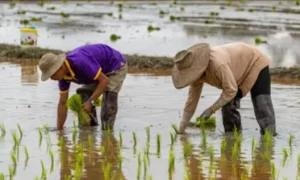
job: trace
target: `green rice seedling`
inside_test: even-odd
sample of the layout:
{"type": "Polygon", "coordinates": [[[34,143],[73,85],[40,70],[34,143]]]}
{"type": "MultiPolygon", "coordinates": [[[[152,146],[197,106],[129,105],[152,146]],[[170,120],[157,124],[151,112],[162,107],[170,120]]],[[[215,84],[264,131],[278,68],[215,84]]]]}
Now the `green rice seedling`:
{"type": "Polygon", "coordinates": [[[86,126],[90,124],[90,118],[88,114],[88,113],[85,112],[83,108],[83,103],[80,95],[78,94],[73,94],[67,101],[67,105],[68,109],[70,109],[75,115],[78,119],[80,127],[81,126],[86,126]]]}
{"type": "Polygon", "coordinates": [[[299,6],[300,4],[300,0],[296,0],[296,5],[299,6]]]}
{"type": "Polygon", "coordinates": [[[0,130],[1,134],[0,138],[1,140],[4,136],[5,137],[6,134],[6,130],[4,124],[0,124],[0,130]]]}
{"type": "Polygon", "coordinates": [[[73,128],[72,133],[72,138],[74,145],[76,143],[77,135],[77,129],[75,128],[73,128]]]}
{"type": "Polygon", "coordinates": [[[119,153],[118,156],[118,166],[120,170],[122,170],[122,166],[123,158],[121,153],[119,153]]]}
{"type": "Polygon", "coordinates": [[[150,142],[150,126],[147,126],[145,129],[147,137],[147,142],[150,142]]]}
{"type": "Polygon", "coordinates": [[[185,178],[183,179],[188,180],[190,180],[191,179],[190,174],[189,168],[186,166],[185,167],[185,178]]]}
{"type": "Polygon", "coordinates": [[[76,128],[77,128],[76,122],[77,121],[73,120],[73,129],[76,128]]]}
{"type": "Polygon", "coordinates": [[[102,146],[100,148],[101,155],[104,156],[105,156],[106,150],[105,152],[105,148],[106,147],[102,146]]]}
{"type": "MultiPolygon", "coordinates": [[[[262,44],[266,42],[266,41],[263,40],[259,37],[255,37],[255,39],[254,40],[256,45],[262,44]]],[[[250,9],[249,8],[249,10],[250,10],[250,9]]]]}
{"type": "Polygon", "coordinates": [[[44,162],[42,160],[40,161],[42,170],[41,177],[41,179],[47,179],[47,170],[45,169],[44,162]]]}
{"type": "Polygon", "coordinates": [[[9,173],[9,175],[10,179],[14,179],[13,178],[16,174],[16,166],[9,165],[8,167],[9,173]]]}
{"type": "Polygon", "coordinates": [[[137,179],[139,180],[140,179],[141,167],[141,153],[138,153],[138,160],[137,173],[137,179]]]}
{"type": "Polygon", "coordinates": [[[119,146],[122,147],[122,141],[123,143],[122,135],[122,131],[119,131],[119,146]]]}
{"type": "Polygon", "coordinates": [[[159,27],[155,27],[151,25],[150,24],[147,28],[148,32],[157,31],[161,30],[160,29],[159,27]]]}
{"type": "Polygon", "coordinates": [[[180,11],[184,11],[186,9],[183,7],[184,6],[180,7],[180,11]]]}
{"type": "Polygon", "coordinates": [[[50,173],[52,173],[54,169],[54,155],[52,149],[51,151],[50,149],[49,154],[51,160],[51,164],[50,173]]]}
{"type": "Polygon", "coordinates": [[[43,129],[47,132],[50,131],[50,127],[47,123],[43,125],[43,129]]]}
{"type": "Polygon", "coordinates": [[[212,117],[206,120],[204,118],[200,117],[199,116],[196,120],[196,125],[197,127],[210,128],[215,128],[216,126],[216,118],[214,117],[212,117]]]}
{"type": "Polygon", "coordinates": [[[271,180],[275,180],[276,178],[276,168],[274,162],[271,162],[271,180]]]}
{"type": "Polygon", "coordinates": [[[14,147],[18,146],[19,144],[19,139],[17,137],[16,131],[11,131],[11,133],[14,143],[14,147]]]}
{"type": "Polygon", "coordinates": [[[232,149],[232,159],[237,159],[239,154],[239,144],[236,142],[235,142],[232,149]]]}
{"type": "Polygon", "coordinates": [[[54,6],[50,7],[48,7],[47,10],[55,10],[57,8],[54,6]]]}
{"type": "Polygon", "coordinates": [[[106,163],[104,170],[104,180],[110,180],[111,169],[112,167],[111,163],[106,163]]]}
{"type": "Polygon", "coordinates": [[[269,149],[265,149],[263,152],[262,154],[261,152],[261,156],[265,161],[269,161],[271,158],[271,154],[269,149]]]}
{"type": "Polygon", "coordinates": [[[63,137],[61,136],[59,139],[59,145],[62,152],[64,149],[65,144],[64,141],[63,137]]]}
{"type": "Polygon", "coordinates": [[[285,166],[286,161],[288,158],[289,154],[287,148],[283,148],[282,150],[283,158],[283,166],[285,166]]]}
{"type": "Polygon", "coordinates": [[[226,5],[228,6],[232,6],[232,0],[227,0],[226,5]]]}
{"type": "Polygon", "coordinates": [[[223,138],[221,142],[221,154],[224,154],[226,150],[227,146],[227,142],[225,138],[223,138]]]}
{"type": "Polygon", "coordinates": [[[148,157],[150,153],[149,154],[150,150],[150,143],[146,142],[146,146],[144,151],[144,155],[145,153],[148,157]]]}
{"type": "Polygon", "coordinates": [[[17,166],[17,159],[16,155],[14,151],[11,151],[10,156],[14,166],[17,166]]]}
{"type": "Polygon", "coordinates": [[[211,163],[214,161],[214,157],[215,151],[213,146],[211,145],[210,144],[209,151],[209,159],[211,163]]]}
{"type": "Polygon", "coordinates": [[[176,134],[177,133],[178,135],[179,131],[179,130],[176,124],[172,124],[172,127],[176,134]]]}
{"type": "Polygon", "coordinates": [[[264,145],[265,147],[270,148],[273,142],[273,137],[270,131],[266,131],[263,137],[264,145]]]}
{"type": "Polygon", "coordinates": [[[41,128],[38,128],[39,138],[39,146],[41,146],[43,136],[41,128]]]}
{"type": "Polygon", "coordinates": [[[255,139],[253,136],[251,139],[251,149],[252,157],[256,156],[255,155],[255,150],[256,146],[255,139]]]}
{"type": "Polygon", "coordinates": [[[169,174],[172,174],[174,170],[175,166],[175,155],[172,149],[171,151],[170,149],[169,154],[169,169],[168,167],[169,174]]]}
{"type": "Polygon", "coordinates": [[[170,132],[171,146],[172,149],[174,144],[175,139],[175,135],[171,132],[170,132]]]}
{"type": "Polygon", "coordinates": [[[133,140],[133,146],[135,147],[137,144],[137,140],[136,133],[134,132],[132,132],[133,140]]]}
{"type": "Polygon", "coordinates": [[[63,12],[60,13],[61,17],[66,18],[70,17],[70,14],[63,12]]]}
{"type": "Polygon", "coordinates": [[[25,167],[27,167],[29,158],[29,155],[28,150],[26,146],[24,146],[25,162],[25,167]]]}
{"type": "Polygon", "coordinates": [[[161,143],[160,138],[160,134],[157,134],[156,138],[157,142],[157,154],[158,158],[160,155],[160,149],[161,143]]]}
{"type": "Polygon", "coordinates": [[[121,36],[120,36],[116,34],[111,34],[110,36],[110,40],[113,42],[117,41],[117,40],[121,39],[121,36]]]}
{"type": "Polygon", "coordinates": [[[297,164],[299,169],[300,167],[300,153],[297,158],[298,159],[298,163],[297,164]]]}
{"type": "Polygon", "coordinates": [[[192,146],[189,142],[185,142],[184,145],[184,157],[186,158],[188,156],[192,154],[192,146]]]}
{"type": "Polygon", "coordinates": [[[93,138],[91,134],[88,136],[88,138],[89,146],[92,147],[94,143],[93,142],[93,138]]]}
{"type": "Polygon", "coordinates": [[[166,14],[167,13],[162,10],[160,10],[159,13],[160,16],[162,16],[166,14]]]}
{"type": "Polygon", "coordinates": [[[205,149],[206,148],[207,140],[207,135],[204,129],[205,128],[199,128],[201,129],[202,139],[202,145],[205,149]]]}
{"type": "Polygon", "coordinates": [[[143,165],[144,169],[144,179],[146,179],[147,175],[147,164],[148,166],[147,160],[147,158],[148,160],[147,155],[144,154],[143,159],[143,163],[144,167],[143,165]]]}
{"type": "Polygon", "coordinates": [[[17,127],[20,134],[20,138],[21,140],[23,136],[23,132],[19,124],[17,124],[17,127]]]}
{"type": "Polygon", "coordinates": [[[0,173],[0,180],[5,180],[5,178],[3,173],[0,173]]]}
{"type": "Polygon", "coordinates": [[[289,147],[292,148],[292,145],[294,138],[295,137],[291,134],[289,137],[289,147]]]}

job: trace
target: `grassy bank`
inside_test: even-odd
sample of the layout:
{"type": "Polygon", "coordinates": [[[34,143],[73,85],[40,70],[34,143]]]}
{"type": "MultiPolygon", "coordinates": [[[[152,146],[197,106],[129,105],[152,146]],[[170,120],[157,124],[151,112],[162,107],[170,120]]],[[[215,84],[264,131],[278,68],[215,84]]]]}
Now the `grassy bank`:
{"type": "MultiPolygon", "coordinates": [[[[172,58],[168,57],[149,56],[133,55],[125,55],[127,59],[130,70],[129,71],[133,73],[139,73],[146,72],[144,73],[157,72],[160,74],[169,74],[173,64],[172,58]]],[[[0,58],[5,59],[5,61],[10,61],[7,59],[14,59],[13,61],[19,61],[15,59],[32,59],[37,62],[42,56],[44,54],[48,52],[59,53],[63,53],[63,51],[51,49],[39,48],[32,48],[24,49],[19,46],[13,45],[4,44],[0,44],[0,58]]],[[[272,68],[271,71],[272,78],[277,80],[275,81],[293,82],[295,83],[299,81],[300,82],[300,67],[294,67],[292,68],[272,68]]]]}
{"type": "MultiPolygon", "coordinates": [[[[39,60],[45,53],[50,52],[57,54],[59,53],[63,53],[63,51],[51,49],[39,48],[29,48],[25,49],[20,47],[20,46],[4,44],[0,44],[0,57],[5,58],[29,59],[32,59],[39,60]]],[[[128,61],[129,68],[130,67],[136,69],[151,69],[155,70],[157,69],[162,70],[167,70],[173,67],[173,62],[171,58],[169,57],[146,56],[134,55],[125,55],[125,56],[128,61]]]]}

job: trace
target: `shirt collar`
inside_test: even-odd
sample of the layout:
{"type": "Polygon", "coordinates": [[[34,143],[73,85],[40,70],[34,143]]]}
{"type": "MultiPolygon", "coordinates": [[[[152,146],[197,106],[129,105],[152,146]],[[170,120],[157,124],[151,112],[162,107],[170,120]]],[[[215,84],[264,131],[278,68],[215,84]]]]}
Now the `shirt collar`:
{"type": "Polygon", "coordinates": [[[64,79],[67,80],[71,80],[75,79],[75,74],[71,67],[71,66],[68,60],[66,58],[64,62],[67,68],[70,73],[71,77],[69,76],[65,76],[64,79]]]}

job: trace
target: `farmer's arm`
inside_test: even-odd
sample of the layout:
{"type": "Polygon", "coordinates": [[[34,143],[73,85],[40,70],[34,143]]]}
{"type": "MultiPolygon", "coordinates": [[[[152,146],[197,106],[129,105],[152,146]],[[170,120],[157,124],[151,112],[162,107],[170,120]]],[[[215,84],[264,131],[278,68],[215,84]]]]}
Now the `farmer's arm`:
{"type": "Polygon", "coordinates": [[[57,128],[58,130],[62,130],[67,117],[67,105],[66,105],[68,98],[68,92],[64,93],[62,93],[61,92],[60,97],[57,110],[57,128]]]}
{"type": "Polygon", "coordinates": [[[60,80],[59,82],[60,96],[58,105],[57,110],[57,128],[58,130],[62,130],[67,117],[67,102],[69,93],[68,91],[70,86],[70,82],[68,82],[64,80],[60,80]]]}
{"type": "Polygon", "coordinates": [[[95,100],[97,100],[100,95],[104,92],[104,90],[108,84],[109,80],[107,76],[102,73],[101,73],[97,79],[98,83],[96,88],[90,98],[90,99],[95,100]]]}
{"type": "Polygon", "coordinates": [[[221,64],[216,72],[216,76],[219,80],[221,82],[222,90],[223,90],[221,95],[219,99],[211,106],[212,111],[214,112],[220,108],[225,105],[229,102],[235,97],[238,90],[237,84],[233,74],[230,68],[227,64],[221,64]]]}
{"type": "Polygon", "coordinates": [[[198,80],[194,82],[194,83],[190,85],[189,90],[187,101],[186,101],[184,109],[184,115],[189,117],[188,120],[189,121],[191,117],[194,113],[196,109],[202,92],[203,86],[203,82],[200,82],[200,80],[198,80]]]}

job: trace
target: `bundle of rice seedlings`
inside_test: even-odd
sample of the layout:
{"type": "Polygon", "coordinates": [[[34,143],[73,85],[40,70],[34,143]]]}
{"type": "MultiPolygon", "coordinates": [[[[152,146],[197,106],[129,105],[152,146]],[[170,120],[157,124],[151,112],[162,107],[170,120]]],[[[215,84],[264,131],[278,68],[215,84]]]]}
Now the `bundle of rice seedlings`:
{"type": "Polygon", "coordinates": [[[79,125],[82,126],[86,126],[90,125],[90,118],[88,114],[88,113],[85,112],[83,108],[83,103],[80,95],[78,94],[74,94],[68,99],[67,104],[68,109],[70,109],[75,115],[78,119],[79,121],[79,125]]]}
{"type": "Polygon", "coordinates": [[[204,118],[200,117],[199,116],[196,120],[196,122],[192,122],[191,121],[190,126],[198,127],[209,128],[215,128],[216,126],[216,118],[214,117],[212,117],[206,120],[204,118]]]}
{"type": "Polygon", "coordinates": [[[205,120],[204,118],[198,117],[196,120],[196,126],[199,127],[214,128],[216,127],[216,118],[214,117],[210,117],[209,119],[205,120]]]}

